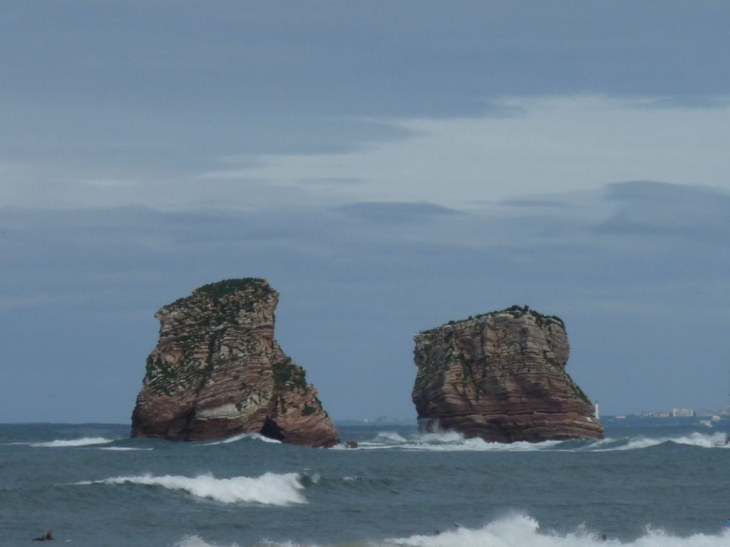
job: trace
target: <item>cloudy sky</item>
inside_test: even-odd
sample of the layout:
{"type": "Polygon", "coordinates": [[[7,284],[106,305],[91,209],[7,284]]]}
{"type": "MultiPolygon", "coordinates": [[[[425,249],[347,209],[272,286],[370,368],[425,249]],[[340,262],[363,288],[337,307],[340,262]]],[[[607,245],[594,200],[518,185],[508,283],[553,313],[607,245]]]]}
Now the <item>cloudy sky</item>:
{"type": "Polygon", "coordinates": [[[0,24],[0,421],[128,422],[159,327],[153,312],[203,284],[231,277],[264,277],[278,290],[277,337],[285,352],[304,367],[333,418],[416,417],[410,394],[415,376],[412,334],[448,321],[518,304],[565,319],[572,348],[568,371],[607,414],[688,407],[717,409],[730,404],[730,362],[726,345],[730,314],[730,33],[730,4],[723,1],[482,1],[319,2],[8,0],[0,24]]]}

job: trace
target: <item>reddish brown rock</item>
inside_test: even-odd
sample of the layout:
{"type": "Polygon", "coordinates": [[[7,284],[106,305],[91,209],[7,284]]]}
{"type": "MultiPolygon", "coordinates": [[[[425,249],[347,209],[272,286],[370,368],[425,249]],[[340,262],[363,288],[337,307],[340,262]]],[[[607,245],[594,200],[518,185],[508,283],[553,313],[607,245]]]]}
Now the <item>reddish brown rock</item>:
{"type": "Polygon", "coordinates": [[[283,442],[320,447],[338,443],[338,432],[319,401],[316,389],[305,380],[305,370],[285,355],[274,338],[275,310],[279,296],[264,279],[247,278],[221,281],[198,288],[190,296],[163,307],[155,315],[161,322],[159,341],[147,360],[146,373],[132,416],[132,436],[160,438],[181,441],[211,440],[254,431],[283,442]]]}
{"type": "Polygon", "coordinates": [[[577,438],[603,438],[603,427],[594,416],[594,408],[579,386],[571,379],[565,369],[569,354],[569,344],[562,320],[553,316],[544,316],[532,310],[514,306],[506,310],[486,314],[418,333],[415,337],[414,358],[418,371],[412,395],[421,425],[430,431],[438,428],[455,430],[469,437],[479,437],[487,441],[506,442],[577,438]]]}

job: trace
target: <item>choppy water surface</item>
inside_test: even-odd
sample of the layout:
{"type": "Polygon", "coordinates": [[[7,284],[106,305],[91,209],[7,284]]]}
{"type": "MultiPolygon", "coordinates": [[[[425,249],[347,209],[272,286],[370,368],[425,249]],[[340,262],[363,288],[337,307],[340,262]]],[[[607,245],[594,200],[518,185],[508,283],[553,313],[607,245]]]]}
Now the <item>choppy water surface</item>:
{"type": "Polygon", "coordinates": [[[414,427],[340,427],[342,438],[359,442],[358,449],[313,449],[284,445],[256,435],[242,435],[216,443],[176,443],[128,438],[128,425],[0,425],[0,545],[18,545],[53,528],[56,541],[75,545],[217,547],[268,545],[275,547],[314,546],[435,547],[578,546],[607,545],[709,547],[730,545],[730,535],[721,528],[730,511],[730,452],[723,429],[675,427],[609,429],[605,440],[502,444],[464,439],[453,433],[421,435],[414,427]]]}

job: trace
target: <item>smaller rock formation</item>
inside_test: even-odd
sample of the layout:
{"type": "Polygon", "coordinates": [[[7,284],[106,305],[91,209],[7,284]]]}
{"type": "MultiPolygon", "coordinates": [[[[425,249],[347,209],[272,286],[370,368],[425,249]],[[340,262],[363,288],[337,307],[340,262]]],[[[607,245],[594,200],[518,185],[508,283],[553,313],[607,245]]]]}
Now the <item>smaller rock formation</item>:
{"type": "Polygon", "coordinates": [[[179,441],[211,440],[254,431],[282,442],[321,447],[338,443],[338,432],[319,401],[316,389],[305,380],[305,370],[284,354],[274,337],[275,310],[279,296],[264,279],[246,278],[227,280],[199,287],[190,295],[160,309],[155,315],[161,323],[159,342],[147,360],[145,377],[132,416],[132,436],[160,438],[179,441]]]}
{"type": "Polygon", "coordinates": [[[494,442],[537,441],[586,437],[603,439],[603,427],[594,415],[594,408],[586,396],[565,370],[569,355],[569,345],[563,321],[553,316],[544,316],[528,308],[513,307],[444,325],[415,335],[414,359],[418,370],[412,395],[421,425],[428,430],[439,428],[456,430],[468,437],[477,437],[494,442]]]}

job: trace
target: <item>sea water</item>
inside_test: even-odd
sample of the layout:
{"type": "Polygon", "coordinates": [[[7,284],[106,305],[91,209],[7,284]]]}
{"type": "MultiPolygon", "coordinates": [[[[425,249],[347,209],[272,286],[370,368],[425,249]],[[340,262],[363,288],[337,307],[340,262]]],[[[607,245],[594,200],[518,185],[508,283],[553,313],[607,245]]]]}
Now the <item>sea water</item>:
{"type": "Polygon", "coordinates": [[[606,440],[500,444],[464,438],[454,433],[420,434],[415,426],[340,427],[342,439],[358,441],[358,448],[314,449],[280,444],[257,435],[242,435],[217,442],[177,443],[146,439],[130,439],[128,425],[96,425],[20,424],[0,426],[0,545],[22,545],[52,528],[56,543],[80,546],[269,547],[505,547],[510,546],[571,547],[600,545],[650,547],[709,547],[730,545],[730,534],[722,528],[730,512],[730,452],[723,427],[608,428],[606,440]]]}

